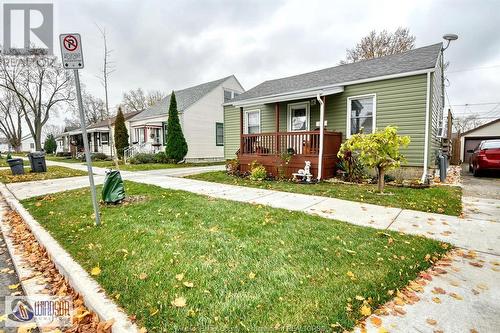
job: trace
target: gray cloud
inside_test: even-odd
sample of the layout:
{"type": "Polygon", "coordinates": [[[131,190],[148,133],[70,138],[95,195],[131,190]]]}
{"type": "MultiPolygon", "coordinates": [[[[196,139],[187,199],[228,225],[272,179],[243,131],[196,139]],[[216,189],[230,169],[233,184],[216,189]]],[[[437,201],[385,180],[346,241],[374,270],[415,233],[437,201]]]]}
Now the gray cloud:
{"type": "MultiPolygon", "coordinates": [[[[450,61],[449,72],[453,71],[500,64],[500,21],[498,17],[500,1],[421,1],[417,2],[385,1],[351,1],[347,2],[319,1],[224,1],[220,0],[196,1],[55,1],[56,15],[56,34],[66,31],[82,32],[86,65],[82,77],[93,94],[102,95],[102,89],[96,77],[102,62],[102,42],[95,24],[106,27],[116,69],[111,80],[111,105],[119,103],[123,92],[133,88],[172,90],[178,89],[234,73],[247,89],[265,80],[336,65],[345,55],[345,51],[371,30],[393,30],[399,26],[407,26],[417,36],[417,47],[438,42],[444,33],[457,33],[460,37],[446,52],[446,59],[450,61]]],[[[450,86],[448,92],[453,104],[497,101],[500,84],[500,66],[492,69],[449,73],[450,86]]]]}

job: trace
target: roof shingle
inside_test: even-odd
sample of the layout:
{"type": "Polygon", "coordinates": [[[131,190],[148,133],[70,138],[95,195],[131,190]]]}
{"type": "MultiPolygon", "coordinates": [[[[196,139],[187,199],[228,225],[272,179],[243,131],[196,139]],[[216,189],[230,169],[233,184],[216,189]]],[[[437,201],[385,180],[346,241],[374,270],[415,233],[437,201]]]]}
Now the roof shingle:
{"type": "Polygon", "coordinates": [[[384,76],[416,71],[435,67],[443,43],[439,43],[396,54],[357,62],[324,69],[298,75],[266,81],[232,99],[230,102],[240,101],[255,98],[262,97],[320,87],[330,86],[342,83],[384,76]]]}

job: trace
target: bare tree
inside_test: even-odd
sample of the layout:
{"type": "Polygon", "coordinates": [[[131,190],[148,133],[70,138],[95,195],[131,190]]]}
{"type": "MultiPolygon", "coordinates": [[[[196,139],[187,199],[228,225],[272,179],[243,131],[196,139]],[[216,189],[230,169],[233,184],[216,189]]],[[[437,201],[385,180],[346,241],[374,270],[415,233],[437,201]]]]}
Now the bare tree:
{"type": "Polygon", "coordinates": [[[0,98],[0,131],[6,138],[10,146],[12,146],[17,153],[21,150],[22,128],[22,112],[18,104],[17,98],[11,91],[7,90],[0,98]]]}
{"type": "Polygon", "coordinates": [[[49,119],[51,113],[56,110],[62,104],[72,100],[74,95],[72,84],[72,78],[53,57],[34,55],[33,56],[15,57],[3,57],[0,66],[0,86],[14,93],[21,111],[35,142],[35,146],[37,150],[41,150],[42,146],[42,129],[49,119]]]}
{"type": "Polygon", "coordinates": [[[102,85],[103,85],[105,94],[105,100],[104,98],[106,114],[108,118],[109,140],[111,154],[113,159],[115,163],[116,168],[119,169],[118,162],[116,155],[117,154],[113,154],[114,150],[113,137],[111,129],[111,123],[109,107],[108,90],[108,83],[110,75],[115,71],[111,62],[110,58],[112,51],[108,49],[107,41],[107,37],[105,28],[101,28],[97,23],[96,25],[101,34],[103,41],[104,50],[103,55],[103,65],[101,75],[100,77],[102,85]]]}
{"type": "Polygon", "coordinates": [[[410,34],[410,32],[408,28],[399,27],[394,33],[389,33],[385,30],[378,33],[374,30],[370,32],[367,36],[363,37],[359,43],[357,43],[355,47],[347,50],[346,59],[340,63],[343,64],[358,62],[358,61],[376,58],[383,56],[400,53],[414,48],[416,37],[410,34]]]}
{"type": "MultiPolygon", "coordinates": [[[[107,118],[107,112],[105,106],[105,102],[101,99],[93,95],[86,90],[82,90],[82,103],[84,112],[86,119],[86,124],[93,124],[103,120],[107,118]]],[[[79,116],[78,106],[74,103],[70,108],[75,118],[78,118],[79,116]]]]}
{"type": "Polygon", "coordinates": [[[167,95],[158,90],[149,91],[146,95],[142,89],[143,88],[137,88],[123,94],[122,104],[127,112],[142,111],[151,106],[155,104],[167,95]]]}
{"type": "Polygon", "coordinates": [[[467,131],[475,128],[483,124],[485,122],[477,115],[479,114],[473,114],[463,117],[458,117],[453,119],[453,128],[455,132],[459,133],[463,133],[467,131]]]}

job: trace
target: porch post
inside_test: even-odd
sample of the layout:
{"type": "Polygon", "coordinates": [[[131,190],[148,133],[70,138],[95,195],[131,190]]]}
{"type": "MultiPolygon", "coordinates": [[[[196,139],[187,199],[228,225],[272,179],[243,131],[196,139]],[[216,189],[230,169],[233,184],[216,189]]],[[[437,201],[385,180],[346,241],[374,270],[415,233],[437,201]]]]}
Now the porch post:
{"type": "Polygon", "coordinates": [[[244,154],[243,153],[244,144],[243,143],[243,136],[242,138],[243,132],[243,107],[240,107],[240,155],[244,154]]]}
{"type": "Polygon", "coordinates": [[[276,154],[280,154],[280,148],[279,137],[278,133],[280,128],[279,119],[279,104],[277,101],[275,104],[275,121],[276,125],[275,136],[275,146],[276,154]]]}

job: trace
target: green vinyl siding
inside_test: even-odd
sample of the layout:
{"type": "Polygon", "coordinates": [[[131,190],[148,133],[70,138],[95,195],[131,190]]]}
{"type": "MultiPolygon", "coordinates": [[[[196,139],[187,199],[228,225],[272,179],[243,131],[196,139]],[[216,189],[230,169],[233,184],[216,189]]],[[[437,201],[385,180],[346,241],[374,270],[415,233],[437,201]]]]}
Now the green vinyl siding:
{"type": "Polygon", "coordinates": [[[429,146],[429,157],[428,166],[432,167],[436,166],[436,160],[441,144],[441,140],[438,136],[438,132],[443,115],[443,108],[442,83],[442,70],[441,59],[438,60],[435,73],[431,73],[430,115],[429,146]]]}
{"type": "MultiPolygon", "coordinates": [[[[404,152],[409,166],[422,166],[424,150],[426,95],[426,74],[412,76],[346,86],[343,93],[326,96],[325,117],[327,124],[327,130],[341,132],[345,141],[347,117],[347,97],[371,94],[376,94],[376,126],[379,130],[390,125],[397,126],[401,135],[409,135],[411,139],[410,145],[404,152]]],[[[234,154],[239,147],[239,109],[231,106],[225,106],[225,158],[234,158],[234,154]]],[[[280,131],[287,131],[287,114],[288,104],[304,101],[310,101],[310,129],[314,130],[319,119],[319,103],[313,99],[298,100],[279,103],[280,113],[280,131]]],[[[276,132],[275,119],[275,103],[243,108],[246,110],[261,109],[261,132],[276,132]]]]}

